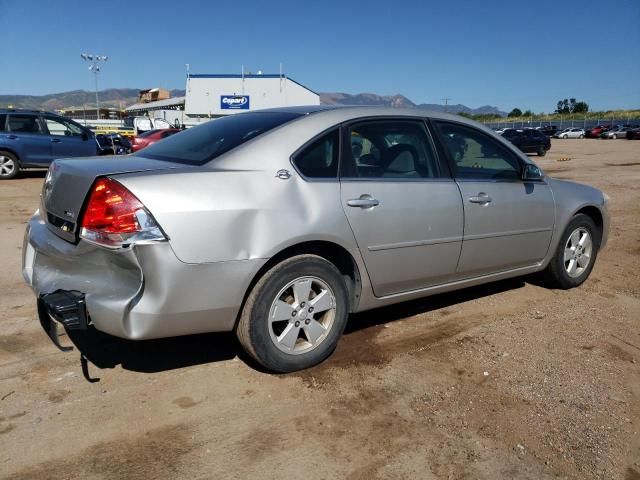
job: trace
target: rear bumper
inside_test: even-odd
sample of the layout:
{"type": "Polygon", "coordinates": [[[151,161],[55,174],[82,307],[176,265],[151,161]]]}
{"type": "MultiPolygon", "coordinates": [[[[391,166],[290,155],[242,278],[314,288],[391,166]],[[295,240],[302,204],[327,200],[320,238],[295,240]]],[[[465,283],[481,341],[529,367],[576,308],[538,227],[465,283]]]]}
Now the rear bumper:
{"type": "Polygon", "coordinates": [[[34,215],[28,223],[23,246],[23,276],[38,298],[60,290],[83,293],[88,317],[95,328],[111,335],[129,339],[147,339],[208,332],[232,330],[244,295],[252,278],[265,263],[266,259],[258,259],[200,264],[189,264],[179,261],[168,243],[141,245],[122,251],[107,250],[81,241],[75,246],[52,233],[38,215],[34,215]]]}

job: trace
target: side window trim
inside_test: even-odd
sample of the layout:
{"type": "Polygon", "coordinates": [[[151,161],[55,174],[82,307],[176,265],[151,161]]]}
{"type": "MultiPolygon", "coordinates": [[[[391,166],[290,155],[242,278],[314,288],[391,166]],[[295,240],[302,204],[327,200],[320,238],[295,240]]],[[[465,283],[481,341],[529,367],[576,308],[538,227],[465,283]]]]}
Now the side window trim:
{"type": "Polygon", "coordinates": [[[385,116],[377,117],[364,117],[347,121],[341,125],[341,143],[339,168],[339,176],[341,180],[371,182],[371,181],[396,182],[423,182],[446,181],[452,180],[451,170],[442,159],[435,140],[428,125],[428,118],[424,117],[385,116]],[[349,136],[349,130],[353,125],[385,121],[388,122],[403,122],[412,123],[421,127],[427,139],[427,146],[433,155],[435,164],[434,167],[438,169],[438,175],[433,177],[408,178],[394,177],[360,177],[347,174],[346,167],[345,156],[352,154],[347,148],[351,149],[351,144],[349,136]]]}
{"type": "Polygon", "coordinates": [[[506,182],[522,182],[521,176],[524,166],[524,162],[507,146],[503,145],[495,139],[491,138],[491,136],[481,130],[463,123],[449,120],[441,120],[435,119],[433,122],[433,128],[445,156],[446,156],[453,178],[457,181],[478,181],[478,179],[462,178],[457,176],[457,167],[454,160],[445,145],[440,128],[440,125],[449,124],[459,127],[472,129],[484,137],[500,146],[501,149],[507,152],[509,156],[517,162],[519,169],[519,179],[484,179],[481,181],[506,182]]]}
{"type": "Polygon", "coordinates": [[[307,182],[337,182],[339,179],[341,164],[343,137],[342,139],[343,129],[341,123],[330,127],[321,132],[310,139],[292,153],[289,159],[289,161],[294,170],[307,182]],[[338,137],[337,158],[338,163],[335,177],[310,177],[305,175],[296,164],[297,157],[313,144],[324,137],[336,132],[338,137]]]}

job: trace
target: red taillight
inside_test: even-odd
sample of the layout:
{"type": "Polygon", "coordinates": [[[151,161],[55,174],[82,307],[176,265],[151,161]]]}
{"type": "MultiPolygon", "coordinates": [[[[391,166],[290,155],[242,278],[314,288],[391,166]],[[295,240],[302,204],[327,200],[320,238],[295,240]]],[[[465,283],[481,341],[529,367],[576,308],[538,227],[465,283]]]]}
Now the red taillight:
{"type": "Polygon", "coordinates": [[[104,177],[95,182],[81,224],[82,228],[102,231],[106,233],[128,233],[140,231],[140,226],[137,221],[136,214],[138,210],[143,210],[144,206],[137,198],[118,182],[104,177]]]}
{"type": "Polygon", "coordinates": [[[166,241],[166,237],[151,215],[137,198],[119,182],[109,178],[101,178],[95,182],[90,193],[85,212],[82,218],[80,236],[88,241],[112,248],[118,248],[138,243],[166,241]]]}

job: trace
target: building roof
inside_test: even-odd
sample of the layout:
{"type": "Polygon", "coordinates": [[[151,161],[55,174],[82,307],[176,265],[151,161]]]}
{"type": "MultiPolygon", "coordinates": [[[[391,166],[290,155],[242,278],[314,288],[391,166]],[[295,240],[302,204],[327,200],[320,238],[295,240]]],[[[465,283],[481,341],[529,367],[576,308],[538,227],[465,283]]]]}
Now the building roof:
{"type": "Polygon", "coordinates": [[[184,96],[180,97],[175,97],[163,100],[145,103],[137,103],[126,108],[125,111],[147,110],[157,108],[181,105],[185,104],[185,97],[184,96]]]}
{"type": "Polygon", "coordinates": [[[297,81],[285,75],[275,74],[187,74],[187,78],[235,78],[242,79],[240,78],[249,79],[269,79],[280,78],[288,80],[317,95],[320,95],[313,90],[297,81]]]}

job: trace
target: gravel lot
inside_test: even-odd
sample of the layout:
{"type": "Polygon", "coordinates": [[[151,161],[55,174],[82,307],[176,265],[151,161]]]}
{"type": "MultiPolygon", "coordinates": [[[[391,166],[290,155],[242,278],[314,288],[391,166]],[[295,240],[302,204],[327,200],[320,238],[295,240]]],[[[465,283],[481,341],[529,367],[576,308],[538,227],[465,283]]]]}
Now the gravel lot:
{"type": "Polygon", "coordinates": [[[99,479],[251,478],[308,479],[463,479],[640,479],[640,177],[640,141],[554,140],[551,152],[537,162],[552,176],[593,184],[611,195],[612,227],[609,245],[601,254],[590,279],[580,288],[565,292],[545,289],[531,278],[506,281],[356,315],[332,358],[321,366],[293,375],[268,375],[247,365],[233,336],[216,334],[134,343],[90,333],[72,337],[89,359],[89,383],[82,374],[79,349],[60,353],[40,329],[31,292],[21,281],[20,263],[24,223],[37,206],[43,173],[0,183],[0,399],[0,476],[4,478],[99,479]]]}

